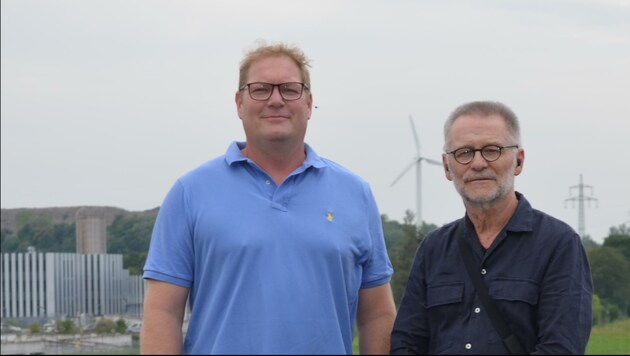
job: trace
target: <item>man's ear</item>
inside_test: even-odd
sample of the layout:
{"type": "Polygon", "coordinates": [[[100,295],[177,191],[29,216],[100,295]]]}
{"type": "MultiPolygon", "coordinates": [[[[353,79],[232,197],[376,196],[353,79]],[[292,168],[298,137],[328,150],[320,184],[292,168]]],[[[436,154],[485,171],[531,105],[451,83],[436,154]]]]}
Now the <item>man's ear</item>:
{"type": "Polygon", "coordinates": [[[516,161],[516,165],[514,173],[515,176],[517,176],[522,173],[524,162],[525,157],[524,150],[521,148],[517,154],[516,161]]]}
{"type": "Polygon", "coordinates": [[[453,177],[448,165],[447,156],[446,154],[442,154],[442,160],[443,166],[445,173],[446,178],[450,181],[454,180],[453,179],[453,177]]]}
{"type": "Polygon", "coordinates": [[[242,104],[242,100],[241,91],[237,91],[235,94],[235,103],[237,108],[237,112],[240,119],[242,120],[241,110],[242,104]]]}

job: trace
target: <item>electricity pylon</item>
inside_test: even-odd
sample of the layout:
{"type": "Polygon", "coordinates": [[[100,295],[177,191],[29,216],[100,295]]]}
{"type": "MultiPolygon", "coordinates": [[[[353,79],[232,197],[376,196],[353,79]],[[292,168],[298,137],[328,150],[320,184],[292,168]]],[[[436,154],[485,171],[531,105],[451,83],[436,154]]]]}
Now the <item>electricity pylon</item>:
{"type": "Polygon", "coordinates": [[[580,180],[578,185],[571,186],[569,189],[569,194],[572,195],[573,189],[577,189],[579,195],[569,198],[565,199],[565,209],[566,207],[566,203],[570,201],[574,204],[572,205],[575,206],[575,202],[578,202],[578,233],[582,238],[585,237],[585,218],[584,203],[588,201],[589,207],[591,201],[599,201],[591,196],[586,196],[584,192],[585,188],[590,189],[590,194],[593,195],[593,190],[592,186],[583,184],[582,174],[580,174],[580,180]]]}

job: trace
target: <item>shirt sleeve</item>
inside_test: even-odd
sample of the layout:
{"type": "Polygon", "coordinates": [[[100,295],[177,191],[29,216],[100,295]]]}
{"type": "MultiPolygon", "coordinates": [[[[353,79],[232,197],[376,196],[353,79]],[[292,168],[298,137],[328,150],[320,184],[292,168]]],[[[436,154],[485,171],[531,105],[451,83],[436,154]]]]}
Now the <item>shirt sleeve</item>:
{"type": "Polygon", "coordinates": [[[537,322],[538,332],[538,342],[535,353],[544,354],[584,354],[587,346],[592,324],[592,296],[593,290],[590,269],[586,253],[579,236],[571,229],[567,227],[564,231],[556,231],[564,236],[555,246],[555,251],[547,265],[539,301],[537,322]]]}
{"type": "Polygon", "coordinates": [[[153,230],[147,260],[144,267],[144,278],[159,280],[187,288],[191,288],[193,277],[194,252],[191,224],[187,215],[185,191],[180,181],[177,181],[168,193],[160,209],[153,230]]]}
{"type": "Polygon", "coordinates": [[[386,248],[381,219],[375,199],[369,186],[365,182],[365,193],[368,212],[367,216],[369,229],[368,231],[372,246],[371,251],[371,255],[368,260],[364,270],[361,286],[361,288],[369,288],[378,286],[389,282],[393,273],[393,268],[386,248]]]}

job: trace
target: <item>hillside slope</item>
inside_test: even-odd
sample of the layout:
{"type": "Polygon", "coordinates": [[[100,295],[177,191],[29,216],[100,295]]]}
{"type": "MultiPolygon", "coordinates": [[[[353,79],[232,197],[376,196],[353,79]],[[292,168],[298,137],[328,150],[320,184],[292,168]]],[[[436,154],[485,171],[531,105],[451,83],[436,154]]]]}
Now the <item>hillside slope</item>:
{"type": "Polygon", "coordinates": [[[159,207],[143,211],[129,211],[121,208],[102,206],[76,206],[74,207],[61,207],[39,208],[27,208],[1,209],[1,224],[0,228],[9,230],[16,231],[19,217],[33,217],[40,216],[44,218],[50,219],[53,224],[75,224],[77,213],[81,208],[81,214],[86,214],[92,216],[102,216],[105,220],[108,227],[118,215],[122,215],[126,217],[133,216],[156,216],[159,209],[159,207]]]}

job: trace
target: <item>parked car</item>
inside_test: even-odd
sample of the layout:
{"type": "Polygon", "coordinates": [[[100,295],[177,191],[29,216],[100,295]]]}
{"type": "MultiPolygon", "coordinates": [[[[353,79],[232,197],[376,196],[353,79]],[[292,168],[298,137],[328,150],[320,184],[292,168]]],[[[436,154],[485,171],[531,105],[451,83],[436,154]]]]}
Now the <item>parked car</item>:
{"type": "Polygon", "coordinates": [[[54,333],[58,330],[56,330],[56,325],[53,323],[47,323],[42,326],[43,333],[54,333]]]}
{"type": "Polygon", "coordinates": [[[139,333],[141,328],[142,324],[141,322],[137,322],[132,324],[127,328],[127,332],[132,333],[139,333]]]}
{"type": "Polygon", "coordinates": [[[1,332],[4,333],[20,333],[22,330],[22,328],[12,325],[1,325],[1,332]]]}

